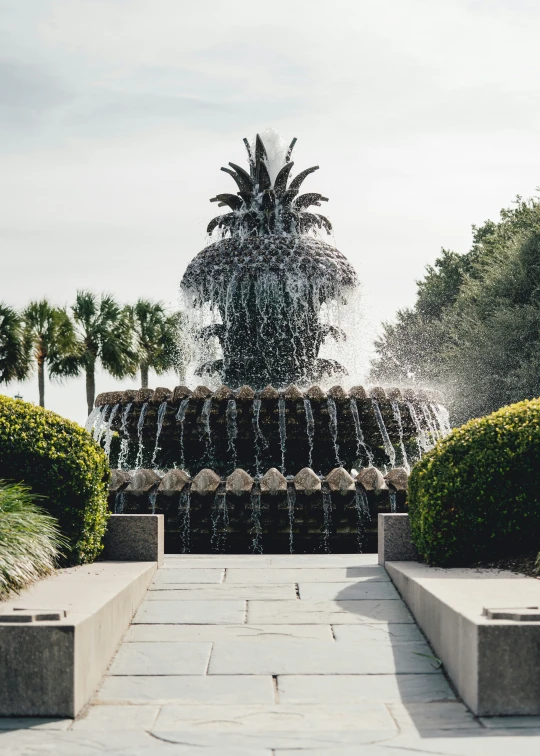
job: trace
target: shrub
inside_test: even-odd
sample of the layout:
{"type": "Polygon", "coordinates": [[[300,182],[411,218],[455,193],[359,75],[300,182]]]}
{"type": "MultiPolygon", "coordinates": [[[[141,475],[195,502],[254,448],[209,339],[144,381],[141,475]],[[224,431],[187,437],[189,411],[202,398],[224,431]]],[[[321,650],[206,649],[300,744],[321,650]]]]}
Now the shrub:
{"type": "Polygon", "coordinates": [[[504,407],[491,415],[470,421],[447,436],[414,467],[409,483],[408,505],[413,539],[422,558],[429,563],[441,566],[463,565],[523,552],[538,545],[540,541],[540,398],[504,407]]]}
{"type": "Polygon", "coordinates": [[[86,431],[76,424],[61,417],[52,412],[21,401],[0,396],[0,477],[17,482],[23,481],[35,493],[46,497],[42,505],[57,519],[62,532],[70,540],[64,556],[67,563],[76,564],[92,561],[99,554],[107,519],[107,483],[110,474],[106,456],[86,431]]]}
{"type": "Polygon", "coordinates": [[[62,548],[67,546],[67,542],[60,533],[57,522],[54,518],[46,514],[35,504],[35,500],[41,498],[30,493],[28,488],[19,484],[10,484],[0,481],[0,599],[6,598],[11,591],[20,591],[34,581],[51,573],[54,569],[62,548]]]}

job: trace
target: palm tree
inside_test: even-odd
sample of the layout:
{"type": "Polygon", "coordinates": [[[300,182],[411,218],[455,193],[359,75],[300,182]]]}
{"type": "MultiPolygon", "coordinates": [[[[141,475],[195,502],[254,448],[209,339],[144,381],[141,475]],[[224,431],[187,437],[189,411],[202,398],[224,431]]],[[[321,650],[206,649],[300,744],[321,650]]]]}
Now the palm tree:
{"type": "Polygon", "coordinates": [[[72,351],[75,343],[73,325],[65,309],[55,307],[44,299],[39,301],[32,301],[23,312],[25,348],[33,355],[37,365],[39,398],[40,407],[45,407],[45,379],[47,366],[51,376],[64,377],[74,374],[68,357],[72,351]]]}
{"type": "Polygon", "coordinates": [[[115,301],[113,297],[105,293],[99,297],[90,291],[78,291],[75,304],[71,307],[75,324],[77,344],[72,357],[72,363],[77,371],[84,370],[86,377],[86,391],[88,414],[92,412],[95,396],[95,370],[99,362],[114,378],[122,378],[128,375],[134,375],[137,367],[137,355],[134,349],[129,313],[115,301]]]}
{"type": "Polygon", "coordinates": [[[149,369],[151,368],[159,375],[176,366],[176,360],[179,323],[178,314],[168,314],[162,302],[153,302],[143,299],[139,299],[134,306],[128,309],[134,332],[136,348],[138,355],[138,366],[140,370],[142,387],[147,389],[149,369]]]}
{"type": "Polygon", "coordinates": [[[0,384],[9,382],[13,380],[23,380],[27,377],[29,370],[29,352],[24,337],[24,326],[22,318],[15,310],[0,301],[0,384]]]}

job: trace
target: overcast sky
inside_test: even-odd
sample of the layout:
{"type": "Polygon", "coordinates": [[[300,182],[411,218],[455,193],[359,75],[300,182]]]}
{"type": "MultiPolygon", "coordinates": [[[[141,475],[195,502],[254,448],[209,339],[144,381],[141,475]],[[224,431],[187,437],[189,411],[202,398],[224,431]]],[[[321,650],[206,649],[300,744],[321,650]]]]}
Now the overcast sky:
{"type": "MultiPolygon", "coordinates": [[[[334,224],[336,245],[354,264],[362,281],[366,322],[356,339],[368,349],[377,325],[414,300],[415,282],[444,246],[464,253],[471,242],[471,226],[493,217],[517,195],[532,196],[540,182],[540,77],[539,72],[540,4],[535,0],[278,0],[271,2],[189,0],[0,0],[0,241],[1,247],[0,300],[22,308],[31,298],[47,297],[59,304],[70,304],[78,287],[110,292],[126,303],[143,295],[177,305],[178,283],[188,262],[206,243],[205,228],[216,207],[207,201],[217,192],[234,190],[232,180],[218,170],[229,161],[244,162],[242,137],[272,126],[288,140],[297,136],[296,167],[321,166],[304,186],[331,198],[324,210],[334,224]]],[[[77,379],[62,386],[47,385],[47,406],[80,422],[86,417],[84,383],[77,379]]],[[[37,380],[2,390],[37,402],[37,380]]],[[[118,383],[106,375],[98,376],[98,391],[117,389],[118,383]]],[[[153,380],[153,384],[174,386],[174,376],[153,380]]]]}

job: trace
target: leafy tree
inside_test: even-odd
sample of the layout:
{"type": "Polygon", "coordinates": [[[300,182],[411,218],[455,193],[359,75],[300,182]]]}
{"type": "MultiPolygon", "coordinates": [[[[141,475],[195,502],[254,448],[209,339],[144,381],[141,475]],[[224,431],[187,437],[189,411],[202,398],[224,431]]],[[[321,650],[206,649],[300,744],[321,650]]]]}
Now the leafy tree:
{"type": "Polygon", "coordinates": [[[22,318],[15,310],[0,301],[0,383],[8,383],[13,380],[22,380],[27,377],[29,370],[29,355],[24,338],[24,324],[22,318]]]}
{"type": "Polygon", "coordinates": [[[117,303],[111,295],[103,294],[99,297],[90,291],[78,291],[72,310],[76,333],[76,345],[70,359],[71,374],[75,375],[84,370],[86,377],[86,395],[89,415],[93,408],[95,396],[95,370],[99,362],[114,378],[122,378],[128,375],[134,375],[138,364],[138,356],[133,346],[131,323],[128,311],[117,303]]]}
{"type": "Polygon", "coordinates": [[[65,309],[55,307],[45,299],[31,302],[23,312],[25,349],[32,354],[37,366],[39,398],[40,407],[45,407],[45,380],[47,367],[51,376],[60,378],[70,375],[71,371],[66,359],[74,347],[75,341],[73,325],[65,309]]]}
{"type": "Polygon", "coordinates": [[[398,312],[395,324],[384,324],[382,337],[375,344],[377,356],[373,363],[372,378],[383,381],[405,383],[408,379],[442,388],[452,409],[454,421],[461,422],[471,417],[489,413],[506,404],[540,395],[540,201],[518,198],[512,207],[502,211],[499,222],[488,221],[480,227],[473,227],[473,243],[469,252],[461,255],[445,250],[418,284],[417,300],[413,308],[398,312]]]}
{"type": "Polygon", "coordinates": [[[141,386],[147,389],[149,370],[151,368],[159,375],[175,367],[179,325],[177,314],[168,314],[162,302],[154,302],[144,299],[139,299],[133,307],[128,308],[129,316],[133,327],[138,364],[141,376],[141,386]]]}

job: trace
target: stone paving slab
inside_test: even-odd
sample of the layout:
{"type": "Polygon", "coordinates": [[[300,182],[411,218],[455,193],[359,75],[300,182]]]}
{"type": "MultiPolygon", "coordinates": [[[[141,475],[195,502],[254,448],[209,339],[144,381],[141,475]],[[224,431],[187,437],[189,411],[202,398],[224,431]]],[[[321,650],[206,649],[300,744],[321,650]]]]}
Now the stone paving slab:
{"type": "Polygon", "coordinates": [[[220,584],[223,580],[225,572],[225,568],[203,568],[197,569],[186,567],[182,568],[161,569],[157,571],[153,582],[153,586],[159,585],[163,583],[192,583],[215,584],[220,584]]]}
{"type": "Polygon", "coordinates": [[[456,697],[443,674],[439,672],[435,674],[363,675],[279,675],[277,682],[280,703],[309,703],[318,705],[344,701],[350,703],[366,701],[379,701],[389,703],[426,703],[434,701],[455,701],[456,697]]]}
{"type": "Polygon", "coordinates": [[[279,584],[269,584],[260,586],[254,585],[212,585],[182,584],[162,584],[154,586],[148,591],[146,600],[205,600],[258,599],[262,600],[271,599],[286,599],[293,600],[297,599],[295,583],[291,583],[287,585],[279,584]]]}
{"type": "Polygon", "coordinates": [[[210,732],[244,732],[248,730],[261,730],[270,732],[281,731],[289,732],[293,729],[304,729],[309,732],[320,730],[376,730],[380,731],[387,730],[389,735],[397,734],[398,728],[392,716],[385,704],[377,702],[365,702],[352,704],[344,703],[315,707],[311,705],[297,704],[266,706],[255,705],[197,706],[163,706],[154,725],[155,731],[210,732]]]}
{"type": "MultiPolygon", "coordinates": [[[[246,642],[255,642],[269,637],[278,638],[296,637],[308,640],[313,639],[334,643],[334,634],[330,625],[222,625],[159,625],[132,625],[124,637],[124,642],[128,643],[136,641],[146,642],[167,641],[211,641],[242,640],[246,642]]],[[[409,627],[416,629],[413,625],[395,627],[409,627]]],[[[369,626],[365,630],[372,630],[369,626]]]]}
{"type": "Polygon", "coordinates": [[[482,731],[482,725],[467,708],[462,702],[450,702],[408,703],[388,703],[388,709],[401,732],[416,732],[422,735],[431,732],[439,732],[449,730],[462,732],[471,730],[476,731],[482,731]]]}
{"type": "Polygon", "coordinates": [[[349,624],[381,622],[414,623],[412,616],[402,601],[390,600],[366,600],[328,601],[280,601],[278,607],[274,601],[248,601],[248,623],[281,624],[349,624]]]}
{"type": "Polygon", "coordinates": [[[399,594],[394,587],[391,582],[374,581],[376,582],[365,581],[358,583],[329,583],[319,582],[311,583],[298,581],[299,596],[301,600],[337,600],[346,599],[350,600],[363,599],[373,599],[400,600],[399,594]]]}
{"type": "Polygon", "coordinates": [[[421,654],[431,654],[429,646],[419,644],[412,649],[402,646],[396,654],[391,647],[380,644],[375,654],[369,645],[351,644],[343,642],[325,646],[318,641],[291,638],[285,639],[268,638],[255,644],[247,644],[243,641],[231,642],[216,642],[213,647],[208,670],[208,675],[233,674],[307,675],[318,674],[332,675],[347,674],[379,674],[418,673],[429,674],[437,672],[437,663],[421,654]]]}
{"type": "Polygon", "coordinates": [[[163,568],[167,569],[172,568],[221,568],[260,569],[284,567],[290,569],[310,567],[315,568],[356,568],[364,566],[371,570],[383,569],[378,565],[376,555],[370,554],[292,554],[280,554],[278,555],[166,555],[163,568]]]}
{"type": "Polygon", "coordinates": [[[140,704],[136,705],[119,705],[110,704],[106,705],[92,705],[72,724],[72,730],[102,731],[107,730],[152,730],[161,708],[159,705],[140,704]]]}
{"type": "Polygon", "coordinates": [[[389,578],[385,570],[377,565],[362,565],[355,567],[336,567],[332,568],[300,567],[295,568],[277,567],[270,569],[255,569],[225,568],[226,574],[225,579],[227,584],[235,583],[246,584],[253,583],[259,585],[267,583],[307,582],[312,583],[339,583],[348,582],[355,583],[365,581],[376,581],[389,582],[389,578]]]}
{"type": "Polygon", "coordinates": [[[94,700],[95,703],[133,704],[144,703],[162,704],[166,703],[207,704],[251,704],[255,703],[274,704],[274,685],[271,676],[242,675],[236,676],[232,675],[196,676],[182,675],[184,676],[110,676],[106,677],[94,700]]]}
{"type": "MultiPolygon", "coordinates": [[[[341,625],[337,624],[332,627],[332,632],[336,641],[341,642],[364,644],[370,644],[374,642],[381,643],[385,643],[394,647],[403,643],[417,643],[426,644],[426,639],[416,625],[412,624],[386,623],[379,623],[367,624],[360,625],[341,625]]],[[[376,648],[373,652],[377,653],[376,648]]]]}
{"type": "Polygon", "coordinates": [[[122,644],[109,670],[109,675],[205,675],[208,664],[211,650],[211,643],[183,642],[166,642],[144,643],[133,642],[122,644]]]}
{"type": "Polygon", "coordinates": [[[246,602],[239,600],[190,600],[174,601],[152,600],[145,599],[135,616],[132,624],[173,624],[177,623],[190,624],[223,624],[241,623],[245,620],[246,602]]]}

